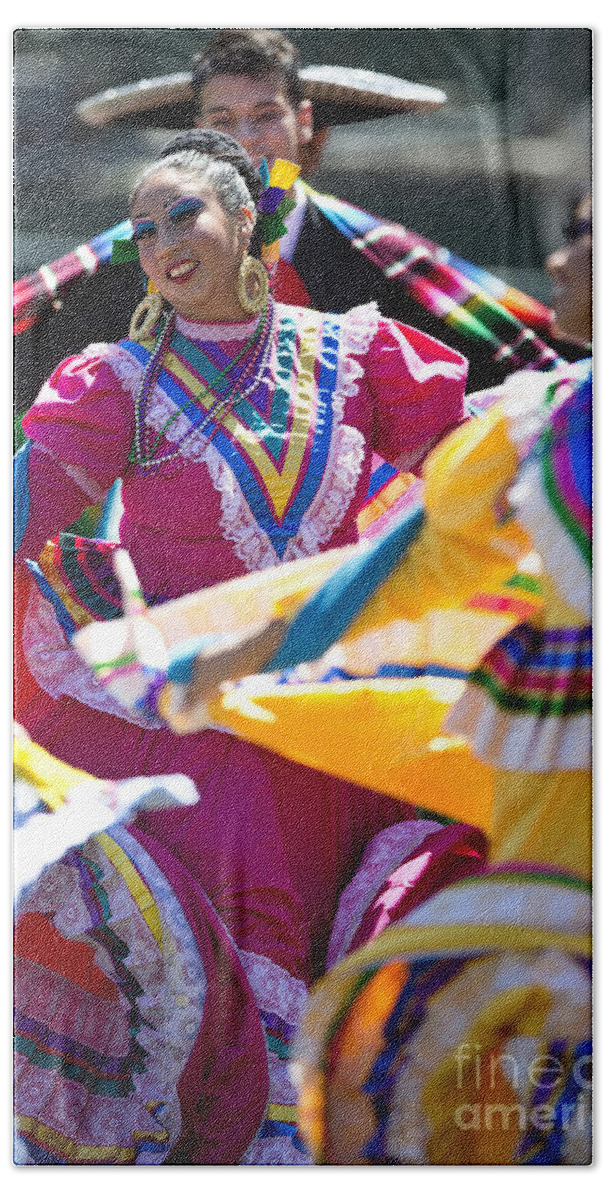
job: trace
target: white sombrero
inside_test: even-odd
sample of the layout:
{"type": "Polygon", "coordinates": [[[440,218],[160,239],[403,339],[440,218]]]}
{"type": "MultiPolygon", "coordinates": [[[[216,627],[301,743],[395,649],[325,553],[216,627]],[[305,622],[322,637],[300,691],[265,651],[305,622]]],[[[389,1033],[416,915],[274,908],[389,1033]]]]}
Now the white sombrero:
{"type": "MultiPolygon", "coordinates": [[[[313,65],[299,70],[303,97],[313,101],[316,128],[384,117],[392,114],[433,109],[445,103],[447,98],[444,91],[389,75],[362,69],[328,65],[313,65]]],[[[118,122],[174,128],[189,128],[195,120],[195,95],[192,84],[192,71],[187,71],[145,80],[104,91],[81,102],[76,109],[78,117],[89,126],[103,126],[118,122]]]]}

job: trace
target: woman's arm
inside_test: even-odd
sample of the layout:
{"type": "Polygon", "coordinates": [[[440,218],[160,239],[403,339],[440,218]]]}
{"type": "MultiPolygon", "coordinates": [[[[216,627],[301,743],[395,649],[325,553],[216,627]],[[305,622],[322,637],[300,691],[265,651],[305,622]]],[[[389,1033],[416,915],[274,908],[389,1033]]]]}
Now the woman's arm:
{"type": "Polygon", "coordinates": [[[366,357],[365,368],[367,385],[374,399],[373,448],[387,461],[402,471],[415,471],[435,444],[465,419],[464,396],[468,365],[462,355],[425,334],[394,321],[381,319],[377,334],[366,357]]]}
{"type": "Polygon", "coordinates": [[[22,421],[27,440],[16,455],[14,481],[16,550],[20,559],[38,555],[47,537],[54,535],[75,520],[86,506],[101,502],[110,486],[121,474],[126,464],[131,443],[133,426],[131,397],[120,384],[111,366],[116,347],[96,347],[94,353],[90,351],[68,359],[58,367],[22,421]]]}

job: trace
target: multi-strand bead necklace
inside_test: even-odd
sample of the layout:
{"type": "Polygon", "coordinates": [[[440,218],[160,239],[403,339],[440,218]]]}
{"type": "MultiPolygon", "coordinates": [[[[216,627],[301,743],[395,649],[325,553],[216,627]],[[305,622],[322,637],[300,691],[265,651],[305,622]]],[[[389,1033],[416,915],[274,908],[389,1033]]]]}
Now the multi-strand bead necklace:
{"type": "Polygon", "coordinates": [[[264,377],[270,355],[273,318],[272,301],[269,300],[253,333],[234,358],[227,363],[205,387],[202,391],[176,408],[151,443],[146,424],[147,407],[175,329],[176,316],[174,311],[169,314],[159,333],[149,362],[145,370],[135,408],[135,435],[128,462],[135,464],[143,471],[153,469],[177,457],[185,441],[196,431],[211,439],[222,420],[235,405],[252,393],[264,377]],[[160,455],[155,453],[168,429],[189,405],[199,403],[212,393],[223,379],[230,385],[225,394],[217,398],[205,412],[203,422],[188,429],[184,435],[176,441],[170,452],[160,455]],[[242,366],[237,380],[228,380],[228,375],[241,362],[242,366]]]}

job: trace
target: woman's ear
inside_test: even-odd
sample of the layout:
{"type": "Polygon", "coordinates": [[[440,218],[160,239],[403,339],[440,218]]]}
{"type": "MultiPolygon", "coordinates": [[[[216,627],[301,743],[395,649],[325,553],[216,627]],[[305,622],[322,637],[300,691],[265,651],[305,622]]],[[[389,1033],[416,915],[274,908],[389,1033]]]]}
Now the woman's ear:
{"type": "Polygon", "coordinates": [[[240,222],[240,232],[243,238],[245,247],[248,246],[252,236],[256,218],[252,210],[246,206],[242,206],[241,209],[242,220],[240,222]]]}

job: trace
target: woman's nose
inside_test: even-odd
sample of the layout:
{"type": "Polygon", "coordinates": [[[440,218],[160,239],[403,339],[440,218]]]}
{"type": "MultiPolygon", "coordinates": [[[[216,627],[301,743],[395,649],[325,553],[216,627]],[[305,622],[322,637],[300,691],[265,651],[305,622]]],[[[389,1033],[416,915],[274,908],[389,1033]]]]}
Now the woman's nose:
{"type": "Polygon", "coordinates": [[[178,229],[169,222],[165,223],[163,222],[160,226],[157,236],[156,249],[157,255],[161,256],[165,255],[174,249],[181,241],[181,235],[178,229]]]}

